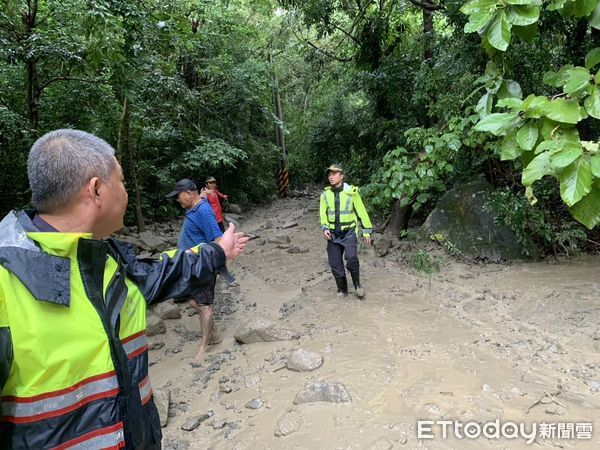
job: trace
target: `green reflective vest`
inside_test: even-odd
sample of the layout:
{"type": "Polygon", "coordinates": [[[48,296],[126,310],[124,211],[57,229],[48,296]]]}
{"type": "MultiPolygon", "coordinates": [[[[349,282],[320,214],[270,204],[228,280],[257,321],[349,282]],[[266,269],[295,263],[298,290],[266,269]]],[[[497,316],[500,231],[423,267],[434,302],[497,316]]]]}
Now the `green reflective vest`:
{"type": "Polygon", "coordinates": [[[335,230],[336,214],[339,216],[340,227],[342,231],[348,230],[356,227],[359,220],[363,236],[370,236],[372,232],[372,225],[357,188],[344,183],[343,188],[339,193],[339,203],[336,208],[335,193],[330,187],[326,187],[320,198],[320,222],[322,230],[335,230]]]}

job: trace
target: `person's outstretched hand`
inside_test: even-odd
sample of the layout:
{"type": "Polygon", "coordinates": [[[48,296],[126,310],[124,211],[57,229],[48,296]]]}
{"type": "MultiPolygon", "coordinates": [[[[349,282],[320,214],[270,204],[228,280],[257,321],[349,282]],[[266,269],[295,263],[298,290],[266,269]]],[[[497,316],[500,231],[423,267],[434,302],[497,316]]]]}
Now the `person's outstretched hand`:
{"type": "Polygon", "coordinates": [[[230,260],[235,258],[239,256],[244,250],[249,238],[245,236],[243,232],[235,232],[235,227],[231,222],[229,226],[223,235],[219,240],[218,243],[224,251],[227,259],[230,260]]]}

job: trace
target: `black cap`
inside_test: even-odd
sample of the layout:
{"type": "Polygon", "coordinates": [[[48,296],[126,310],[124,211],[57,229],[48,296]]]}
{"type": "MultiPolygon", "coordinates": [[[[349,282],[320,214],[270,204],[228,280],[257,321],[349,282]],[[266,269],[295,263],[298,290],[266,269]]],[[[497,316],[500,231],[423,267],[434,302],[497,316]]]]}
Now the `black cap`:
{"type": "Polygon", "coordinates": [[[191,180],[186,178],[178,181],[175,186],[174,190],[167,194],[166,197],[173,197],[177,195],[182,192],[191,191],[197,191],[197,187],[195,183],[191,180]]]}
{"type": "Polygon", "coordinates": [[[205,183],[214,182],[216,182],[217,181],[215,177],[214,176],[210,176],[206,178],[205,183]]]}

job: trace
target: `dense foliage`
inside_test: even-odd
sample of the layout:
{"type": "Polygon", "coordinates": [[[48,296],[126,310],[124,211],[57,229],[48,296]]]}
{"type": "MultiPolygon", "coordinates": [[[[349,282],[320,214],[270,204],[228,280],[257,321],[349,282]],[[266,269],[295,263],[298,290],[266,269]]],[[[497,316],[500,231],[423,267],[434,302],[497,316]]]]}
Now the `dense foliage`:
{"type": "Polygon", "coordinates": [[[382,213],[404,214],[403,227],[411,215],[419,221],[447,188],[483,176],[499,190],[494,200],[502,210],[498,220],[548,252],[568,252],[594,240],[576,221],[592,229],[600,220],[600,161],[597,138],[600,129],[599,46],[600,7],[597,0],[355,0],[183,0],[136,2],[117,0],[0,0],[0,94],[1,210],[27,205],[28,198],[25,168],[27,150],[38,135],[57,127],[76,127],[98,134],[114,145],[124,167],[132,200],[128,221],[166,218],[176,214],[176,205],[163,199],[173,181],[184,176],[201,180],[212,174],[234,202],[262,202],[277,191],[277,165],[287,162],[293,187],[324,181],[324,168],[333,161],[345,165],[350,183],[362,185],[371,207],[382,213]]]}

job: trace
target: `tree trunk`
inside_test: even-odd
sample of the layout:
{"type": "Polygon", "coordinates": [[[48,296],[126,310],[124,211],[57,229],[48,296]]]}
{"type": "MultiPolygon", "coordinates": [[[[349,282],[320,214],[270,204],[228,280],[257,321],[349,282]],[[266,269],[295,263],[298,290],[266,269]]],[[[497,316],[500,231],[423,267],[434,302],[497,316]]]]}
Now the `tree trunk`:
{"type": "MultiPolygon", "coordinates": [[[[37,70],[37,58],[31,54],[26,61],[26,77],[27,103],[28,118],[31,128],[36,136],[38,133],[40,96],[42,91],[37,70]]],[[[38,0],[28,0],[28,12],[23,14],[22,18],[27,38],[30,38],[35,30],[38,10],[38,0]]]]}
{"type": "Polygon", "coordinates": [[[409,220],[412,213],[412,204],[402,207],[400,204],[400,200],[397,200],[392,210],[387,226],[385,227],[384,234],[390,237],[399,237],[400,232],[407,229],[409,220]]]}
{"type": "Polygon", "coordinates": [[[138,233],[145,231],[145,223],[141,205],[140,187],[138,181],[136,166],[130,138],[130,112],[131,108],[128,99],[124,97],[121,117],[119,123],[119,128],[117,146],[117,153],[118,157],[125,166],[125,170],[133,184],[135,213],[138,233]]]}
{"type": "Polygon", "coordinates": [[[424,8],[422,9],[423,25],[423,56],[424,60],[430,67],[434,65],[433,54],[433,44],[432,46],[434,31],[433,12],[424,8]]]}

